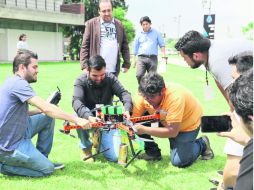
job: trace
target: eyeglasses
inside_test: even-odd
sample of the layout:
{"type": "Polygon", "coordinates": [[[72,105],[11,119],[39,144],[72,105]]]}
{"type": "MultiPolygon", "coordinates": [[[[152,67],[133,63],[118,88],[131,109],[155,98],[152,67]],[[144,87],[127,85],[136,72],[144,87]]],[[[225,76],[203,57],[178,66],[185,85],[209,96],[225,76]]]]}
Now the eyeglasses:
{"type": "Polygon", "coordinates": [[[144,98],[146,100],[150,100],[156,97],[161,95],[161,93],[157,93],[155,94],[148,94],[144,95],[146,94],[141,94],[144,98]]]}

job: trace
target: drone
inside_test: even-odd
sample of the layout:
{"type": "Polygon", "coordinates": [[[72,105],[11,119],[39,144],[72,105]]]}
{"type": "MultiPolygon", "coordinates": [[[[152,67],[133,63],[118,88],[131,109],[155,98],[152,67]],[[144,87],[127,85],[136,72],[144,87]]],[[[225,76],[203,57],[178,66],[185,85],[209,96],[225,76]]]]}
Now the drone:
{"type": "MultiPolygon", "coordinates": [[[[98,108],[96,108],[96,118],[98,118],[98,122],[90,123],[91,127],[97,129],[105,131],[109,131],[113,129],[119,129],[125,132],[126,132],[133,158],[123,167],[127,168],[130,163],[140,154],[142,150],[140,150],[136,153],[133,146],[132,142],[133,140],[137,140],[146,142],[150,142],[154,140],[149,139],[141,138],[136,134],[135,124],[142,124],[150,122],[155,122],[160,120],[160,113],[158,112],[153,113],[155,114],[136,117],[132,117],[129,119],[125,118],[123,112],[124,108],[122,106],[114,105],[105,105],[107,106],[102,106],[98,108]]],[[[83,127],[76,125],[70,125],[70,123],[66,121],[65,120],[63,127],[64,128],[59,131],[65,134],[69,135],[73,137],[74,136],[70,134],[70,130],[76,129],[80,129],[83,127]]],[[[101,152],[99,147],[96,154],[90,155],[92,156],[85,158],[88,159],[97,156],[97,155],[106,151],[110,148],[103,150],[101,152]]]]}

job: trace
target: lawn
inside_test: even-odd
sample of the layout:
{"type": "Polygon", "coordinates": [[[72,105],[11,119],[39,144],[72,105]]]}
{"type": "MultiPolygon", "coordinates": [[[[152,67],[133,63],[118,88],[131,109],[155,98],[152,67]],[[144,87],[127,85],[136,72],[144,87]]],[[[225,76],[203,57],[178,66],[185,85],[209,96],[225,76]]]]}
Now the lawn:
{"type": "MultiPolygon", "coordinates": [[[[174,167],[170,164],[169,153],[169,144],[167,139],[156,139],[162,151],[163,161],[155,162],[148,162],[141,160],[136,160],[126,169],[115,163],[109,163],[103,157],[99,156],[95,163],[85,163],[81,161],[79,156],[78,139],[72,138],[63,134],[58,131],[62,126],[63,121],[57,121],[55,128],[55,135],[53,148],[51,153],[49,159],[55,162],[61,162],[65,164],[66,168],[61,171],[56,171],[52,176],[42,178],[9,177],[0,174],[0,190],[7,190],[77,190],[81,189],[90,190],[98,189],[113,190],[142,190],[208,190],[212,185],[207,179],[211,177],[217,177],[216,171],[222,169],[226,158],[223,152],[225,139],[221,138],[214,134],[208,134],[215,156],[214,160],[206,161],[198,160],[190,167],[183,169],[174,167]]],[[[39,69],[38,82],[32,85],[37,94],[46,99],[49,94],[56,89],[57,85],[61,89],[62,95],[62,99],[59,106],[66,111],[72,113],[71,101],[73,90],[73,84],[77,76],[81,73],[79,63],[77,62],[66,62],[64,63],[40,63],[39,69]]],[[[211,101],[205,101],[203,93],[205,84],[205,72],[200,70],[193,70],[187,67],[167,64],[167,72],[163,74],[165,81],[173,81],[181,84],[190,90],[203,106],[204,114],[220,114],[226,112],[228,109],[226,102],[218,90],[211,76],[209,80],[215,91],[215,98],[211,101]]],[[[130,91],[133,96],[137,91],[137,84],[135,75],[135,71],[132,67],[127,74],[121,73],[119,78],[123,85],[130,91]]],[[[12,68],[11,64],[0,64],[0,84],[1,86],[5,78],[12,75],[12,68]]]]}

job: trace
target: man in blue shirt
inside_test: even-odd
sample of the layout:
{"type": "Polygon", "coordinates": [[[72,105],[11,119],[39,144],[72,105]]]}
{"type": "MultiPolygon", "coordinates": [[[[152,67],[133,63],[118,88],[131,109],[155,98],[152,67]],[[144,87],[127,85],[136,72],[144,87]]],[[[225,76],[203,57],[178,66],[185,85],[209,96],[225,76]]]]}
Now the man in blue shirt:
{"type": "Polygon", "coordinates": [[[64,112],[61,109],[37,96],[29,84],[37,81],[38,67],[37,54],[27,50],[23,50],[18,52],[13,62],[13,70],[14,76],[7,78],[6,80],[0,88],[0,140],[0,173],[7,175],[16,175],[36,177],[40,177],[49,175],[53,173],[55,169],[60,169],[65,166],[62,164],[54,164],[48,160],[48,156],[51,150],[53,142],[54,126],[54,118],[65,120],[75,123],[85,129],[91,128],[90,127],[89,121],[64,112]],[[36,148],[32,143],[31,138],[38,134],[36,145],[36,148]],[[29,104],[38,108],[29,112],[28,106],[29,104]]]}
{"type": "Polygon", "coordinates": [[[138,60],[136,77],[139,83],[141,79],[144,76],[146,71],[149,72],[156,72],[157,70],[158,58],[158,45],[161,49],[162,57],[164,61],[166,61],[165,46],[164,40],[159,32],[151,27],[151,21],[149,17],[145,16],[140,19],[140,23],[142,27],[143,31],[136,36],[134,43],[132,62],[133,62],[133,67],[137,67],[136,66],[135,56],[138,55],[138,60]]]}

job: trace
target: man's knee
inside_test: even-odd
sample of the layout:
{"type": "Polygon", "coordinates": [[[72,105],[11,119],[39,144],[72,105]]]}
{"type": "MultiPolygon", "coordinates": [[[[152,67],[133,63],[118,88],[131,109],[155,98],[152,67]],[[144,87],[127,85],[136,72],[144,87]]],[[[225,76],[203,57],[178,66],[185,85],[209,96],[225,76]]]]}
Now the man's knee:
{"type": "Polygon", "coordinates": [[[46,165],[42,166],[44,168],[40,171],[43,173],[43,176],[47,176],[53,174],[54,170],[54,164],[52,163],[47,163],[49,164],[44,164],[46,165]]]}
{"type": "Polygon", "coordinates": [[[182,168],[190,166],[192,163],[193,162],[189,159],[182,159],[177,156],[173,156],[172,158],[171,156],[171,164],[176,167],[182,168]]]}

